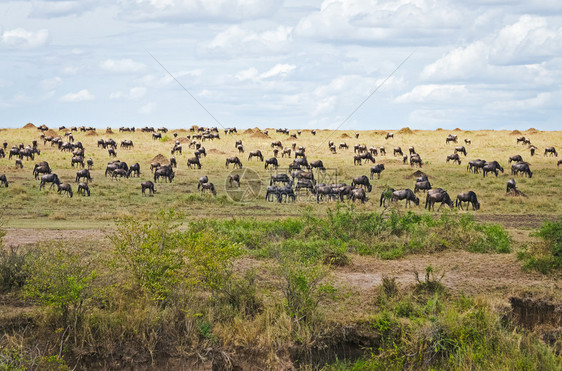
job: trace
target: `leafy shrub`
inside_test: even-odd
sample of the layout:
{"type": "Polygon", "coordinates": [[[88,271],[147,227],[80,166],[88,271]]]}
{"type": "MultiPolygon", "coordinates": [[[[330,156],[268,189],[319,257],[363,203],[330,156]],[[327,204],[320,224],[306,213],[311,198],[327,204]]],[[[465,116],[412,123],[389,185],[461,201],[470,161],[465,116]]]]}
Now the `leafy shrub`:
{"type": "Polygon", "coordinates": [[[525,261],[524,268],[537,270],[545,274],[554,270],[558,270],[562,269],[562,217],[557,221],[545,221],[537,232],[532,235],[542,239],[542,244],[537,244],[526,250],[522,251],[518,254],[518,258],[525,261]]]}
{"type": "Polygon", "coordinates": [[[0,292],[8,292],[14,289],[23,287],[27,277],[25,269],[26,261],[30,253],[30,252],[14,246],[10,246],[9,249],[0,249],[0,292]]]}

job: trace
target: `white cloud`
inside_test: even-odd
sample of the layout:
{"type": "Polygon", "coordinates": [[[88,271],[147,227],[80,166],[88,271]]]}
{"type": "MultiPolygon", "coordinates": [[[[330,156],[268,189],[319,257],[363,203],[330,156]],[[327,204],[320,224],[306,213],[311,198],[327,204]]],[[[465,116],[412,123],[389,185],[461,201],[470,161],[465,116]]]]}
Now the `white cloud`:
{"type": "Polygon", "coordinates": [[[139,73],[145,71],[146,67],[144,64],[136,62],[131,59],[122,59],[118,60],[108,59],[100,63],[100,67],[104,70],[111,72],[120,73],[139,73]]]}
{"type": "Polygon", "coordinates": [[[6,46],[10,47],[28,49],[35,48],[43,45],[47,42],[48,36],[48,29],[42,29],[36,32],[26,30],[22,28],[15,28],[17,29],[7,30],[2,33],[0,39],[2,43],[6,46]]]}
{"type": "Polygon", "coordinates": [[[36,1],[38,0],[32,2],[32,6],[30,14],[31,17],[44,18],[62,17],[74,15],[74,16],[82,14],[84,12],[93,8],[101,2],[101,0],[94,1],[90,0],[68,0],[46,1],[36,1]]]}
{"type": "Polygon", "coordinates": [[[56,76],[54,77],[49,79],[45,79],[41,81],[41,87],[46,90],[50,90],[54,89],[60,85],[62,81],[62,80],[60,77],[56,76]]]}
{"type": "Polygon", "coordinates": [[[76,93],[69,93],[65,95],[60,98],[60,101],[65,102],[73,102],[90,101],[95,99],[95,96],[88,91],[87,89],[83,89],[76,93]]]}
{"type": "Polygon", "coordinates": [[[154,102],[150,102],[140,108],[139,113],[145,115],[147,115],[153,113],[156,108],[156,104],[154,102]]]}
{"type": "Polygon", "coordinates": [[[147,89],[144,87],[133,87],[126,93],[120,91],[112,92],[109,96],[110,99],[121,99],[123,98],[131,100],[137,100],[145,96],[147,89]]]}
{"type": "Polygon", "coordinates": [[[251,30],[238,25],[234,25],[219,33],[204,48],[211,53],[224,53],[242,55],[253,54],[276,53],[287,51],[292,41],[292,27],[278,26],[277,28],[260,32],[251,30]]]}
{"type": "Polygon", "coordinates": [[[295,70],[296,66],[295,65],[285,64],[278,64],[274,66],[274,67],[267,71],[261,74],[260,76],[262,79],[266,79],[277,76],[285,76],[287,75],[294,70],[295,70]]]}
{"type": "Polygon", "coordinates": [[[421,85],[415,87],[412,91],[396,98],[395,102],[402,103],[420,102],[422,103],[435,102],[439,103],[452,101],[456,101],[459,99],[465,98],[470,94],[464,85],[421,85]]]}
{"type": "Polygon", "coordinates": [[[291,73],[297,66],[288,64],[278,64],[270,69],[260,74],[257,68],[251,67],[245,70],[240,71],[235,74],[235,78],[240,81],[248,81],[260,82],[264,80],[270,79],[274,77],[284,77],[291,73]]]}

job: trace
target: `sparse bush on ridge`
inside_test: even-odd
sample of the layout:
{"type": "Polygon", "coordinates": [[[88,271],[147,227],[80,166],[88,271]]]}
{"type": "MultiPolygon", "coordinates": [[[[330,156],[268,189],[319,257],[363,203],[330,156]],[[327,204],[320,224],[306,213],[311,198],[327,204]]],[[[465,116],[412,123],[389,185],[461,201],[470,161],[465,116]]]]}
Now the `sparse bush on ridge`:
{"type": "Polygon", "coordinates": [[[530,248],[519,252],[518,257],[525,262],[524,267],[528,269],[532,269],[537,270],[545,274],[555,270],[557,271],[562,270],[562,217],[557,221],[545,221],[537,232],[532,235],[541,238],[542,242],[534,245],[530,248]]]}

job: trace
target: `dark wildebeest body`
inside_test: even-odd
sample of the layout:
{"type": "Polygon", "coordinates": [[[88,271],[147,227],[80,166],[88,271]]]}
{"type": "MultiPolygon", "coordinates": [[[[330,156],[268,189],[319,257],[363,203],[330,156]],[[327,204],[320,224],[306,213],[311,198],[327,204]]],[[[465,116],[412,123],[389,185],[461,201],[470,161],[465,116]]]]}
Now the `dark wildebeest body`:
{"type": "Polygon", "coordinates": [[[228,175],[227,181],[229,182],[229,186],[232,187],[233,187],[232,183],[235,182],[237,185],[237,187],[240,187],[240,175],[238,174],[228,175]]]}
{"type": "Polygon", "coordinates": [[[277,169],[279,165],[278,166],[278,162],[277,158],[274,157],[266,160],[264,165],[265,169],[269,169],[270,164],[273,169],[277,169]]]}
{"type": "Polygon", "coordinates": [[[466,150],[464,146],[459,146],[461,147],[455,147],[455,153],[463,153],[464,156],[468,155],[467,154],[466,150]]]}
{"type": "Polygon", "coordinates": [[[272,175],[270,181],[270,185],[274,185],[276,183],[282,183],[292,185],[292,182],[290,178],[287,174],[283,173],[282,174],[278,174],[272,175]]]}
{"type": "Polygon", "coordinates": [[[80,156],[73,156],[71,160],[71,167],[74,167],[75,164],[79,164],[83,169],[85,167],[84,162],[84,158],[80,156]]]}
{"type": "Polygon", "coordinates": [[[512,165],[511,170],[512,175],[517,175],[520,173],[526,174],[530,179],[532,176],[532,171],[531,171],[528,163],[524,162],[519,162],[517,163],[512,165]]]}
{"type": "Polygon", "coordinates": [[[384,164],[378,164],[373,167],[371,167],[370,171],[370,175],[371,179],[373,178],[373,174],[377,174],[379,179],[383,170],[385,170],[384,164]]]}
{"type": "Polygon", "coordinates": [[[87,161],[88,170],[89,169],[91,170],[93,167],[94,163],[92,159],[90,157],[87,161]]]}
{"type": "MultiPolygon", "coordinates": [[[[391,201],[394,201],[392,202],[406,199],[406,208],[412,201],[416,204],[414,205],[419,205],[419,198],[415,195],[413,191],[409,189],[403,189],[401,190],[393,191],[391,201]]],[[[381,201],[382,203],[382,199],[381,197],[381,201]]]]}
{"type": "Polygon", "coordinates": [[[58,189],[57,191],[60,195],[62,192],[66,192],[67,196],[71,198],[73,197],[73,194],[72,189],[70,184],[65,183],[63,184],[58,184],[58,189]]]}
{"type": "Polygon", "coordinates": [[[296,195],[294,191],[290,185],[286,185],[278,188],[278,202],[282,202],[284,198],[286,202],[290,202],[288,201],[291,200],[294,202],[296,201],[296,195]]]}
{"type": "Polygon", "coordinates": [[[291,156],[291,149],[289,148],[285,148],[287,149],[283,149],[282,154],[282,158],[284,158],[286,154],[289,159],[291,156]]]}
{"type": "Polygon", "coordinates": [[[206,183],[200,183],[201,188],[201,192],[203,193],[207,191],[211,192],[215,197],[216,195],[216,193],[215,188],[213,183],[208,182],[206,183]]]}
{"type": "Polygon", "coordinates": [[[318,160],[310,162],[310,167],[312,168],[316,168],[320,170],[325,171],[326,169],[324,166],[322,161],[321,160],[318,160]]]}
{"type": "Polygon", "coordinates": [[[554,156],[553,155],[557,157],[558,156],[557,152],[554,147],[546,147],[544,152],[544,156],[546,156],[548,153],[550,156],[554,156]]]}
{"type": "Polygon", "coordinates": [[[467,211],[468,209],[468,204],[472,204],[473,208],[473,210],[479,210],[480,208],[480,204],[477,199],[476,193],[472,191],[468,191],[468,192],[461,193],[457,195],[457,197],[455,206],[460,207],[463,211],[462,202],[467,202],[467,211]]]}
{"type": "Polygon", "coordinates": [[[475,159],[477,160],[470,161],[468,162],[467,167],[467,171],[472,171],[475,173],[479,173],[479,170],[483,168],[486,163],[486,161],[485,160],[475,159]]]}
{"type": "Polygon", "coordinates": [[[201,186],[206,183],[208,183],[209,179],[207,175],[206,175],[202,177],[200,177],[198,185],[197,187],[199,191],[201,187],[201,186]]]}
{"type": "Polygon", "coordinates": [[[401,156],[403,156],[403,152],[401,148],[402,147],[395,147],[393,151],[393,155],[396,156],[397,154],[401,156]]]}
{"type": "Polygon", "coordinates": [[[266,201],[272,202],[275,200],[274,197],[278,199],[279,202],[281,202],[279,199],[280,194],[279,193],[279,189],[277,186],[271,185],[267,187],[266,192],[266,198],[265,196],[266,201]]]}
{"type": "Polygon", "coordinates": [[[455,154],[447,155],[446,163],[447,162],[452,161],[453,163],[457,162],[459,166],[461,163],[461,161],[459,156],[458,153],[453,153],[455,154]]]}
{"type": "Polygon", "coordinates": [[[0,175],[0,184],[2,184],[6,187],[8,187],[8,183],[7,178],[5,174],[1,174],[3,175],[0,175]]]}
{"type": "Polygon", "coordinates": [[[356,200],[360,200],[362,204],[363,203],[369,199],[367,199],[365,190],[361,188],[354,188],[356,189],[352,189],[350,194],[350,198],[354,203],[356,200]]]}
{"type": "Polygon", "coordinates": [[[369,181],[369,179],[366,175],[363,175],[353,178],[353,180],[351,184],[351,187],[357,187],[355,186],[365,187],[369,193],[370,192],[372,191],[372,186],[369,181]]]}
{"type": "Polygon", "coordinates": [[[509,161],[508,161],[509,163],[516,162],[516,163],[518,162],[522,162],[523,160],[521,155],[514,155],[509,157],[509,161]]]}
{"type": "Polygon", "coordinates": [[[451,209],[453,206],[453,202],[447,192],[443,189],[437,188],[438,189],[433,189],[427,192],[426,203],[425,207],[429,210],[434,210],[434,206],[436,202],[440,202],[441,204],[438,209],[438,212],[442,206],[447,203],[451,209]]]}
{"type": "Polygon", "coordinates": [[[225,164],[226,168],[229,168],[229,164],[233,164],[233,168],[242,168],[242,164],[240,160],[237,156],[233,156],[235,157],[228,157],[226,160],[225,164]]]}
{"type": "Polygon", "coordinates": [[[131,165],[129,169],[129,176],[131,176],[134,174],[136,174],[137,177],[140,177],[140,164],[138,163],[134,163],[136,164],[131,165]]]}
{"type": "Polygon", "coordinates": [[[423,190],[424,192],[429,190],[432,188],[430,183],[429,180],[425,179],[426,180],[418,181],[415,184],[414,193],[419,192],[417,191],[423,190]]]}
{"type": "Polygon", "coordinates": [[[145,190],[148,189],[149,191],[149,195],[153,195],[155,192],[154,183],[151,181],[141,182],[141,189],[143,197],[145,194],[145,190]]]}
{"type": "Polygon", "coordinates": [[[250,160],[254,157],[257,157],[260,161],[264,161],[264,158],[260,150],[255,150],[257,151],[252,151],[249,153],[248,160],[250,160]]]}
{"type": "Polygon", "coordinates": [[[187,166],[190,168],[197,166],[199,170],[202,166],[198,157],[194,157],[187,160],[187,166]]]}
{"type": "Polygon", "coordinates": [[[58,178],[57,174],[51,173],[53,174],[48,174],[41,176],[40,180],[40,184],[39,188],[40,190],[44,188],[45,187],[45,183],[51,183],[50,190],[54,185],[58,185],[61,183],[59,178],[58,178]]]}
{"type": "Polygon", "coordinates": [[[332,187],[331,187],[327,185],[318,185],[313,188],[313,192],[315,195],[316,193],[317,203],[324,200],[324,196],[328,196],[328,200],[335,199],[335,195],[332,187]]]}
{"type": "Polygon", "coordinates": [[[155,183],[161,178],[171,183],[175,175],[175,174],[171,167],[169,166],[164,166],[155,170],[154,175],[154,181],[155,183]]]}
{"type": "Polygon", "coordinates": [[[503,167],[501,167],[497,161],[491,161],[493,162],[488,162],[482,167],[483,173],[483,177],[485,177],[488,172],[493,172],[496,176],[497,178],[498,174],[498,170],[502,172],[503,174],[504,170],[503,167]]]}
{"type": "Polygon", "coordinates": [[[514,179],[512,177],[507,183],[506,189],[506,193],[508,193],[512,190],[516,191],[516,183],[514,179]]]}
{"type": "Polygon", "coordinates": [[[456,135],[449,134],[446,139],[446,144],[449,144],[447,143],[452,142],[457,143],[458,138],[457,137],[456,135]]]}
{"type": "Polygon", "coordinates": [[[114,180],[119,180],[124,177],[128,179],[129,175],[128,171],[120,168],[118,168],[114,170],[113,171],[111,174],[111,179],[114,180]]]}
{"type": "Polygon", "coordinates": [[[90,197],[90,191],[89,187],[87,183],[79,183],[77,191],[77,194],[90,197]]]}
{"type": "Polygon", "coordinates": [[[387,133],[385,139],[394,138],[394,133],[387,133]]]}
{"type": "Polygon", "coordinates": [[[418,155],[414,155],[410,156],[410,165],[413,166],[416,164],[421,168],[422,166],[422,160],[420,156],[418,155]]]}
{"type": "Polygon", "coordinates": [[[86,180],[86,182],[91,181],[92,181],[92,179],[90,173],[88,169],[84,169],[79,171],[76,173],[76,180],[74,180],[78,183],[81,178],[87,179],[86,180]]]}

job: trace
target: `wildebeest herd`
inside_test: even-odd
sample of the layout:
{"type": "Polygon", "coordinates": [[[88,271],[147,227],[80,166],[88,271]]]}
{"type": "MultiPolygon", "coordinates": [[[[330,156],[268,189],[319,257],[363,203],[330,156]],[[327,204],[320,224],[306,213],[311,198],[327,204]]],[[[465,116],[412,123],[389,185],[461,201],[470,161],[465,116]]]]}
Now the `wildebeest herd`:
{"type": "MultiPolygon", "coordinates": [[[[271,172],[265,196],[267,202],[296,202],[303,193],[318,203],[331,200],[367,202],[373,189],[371,182],[376,174],[378,181],[385,170],[385,163],[377,163],[377,158],[386,158],[386,146],[369,146],[360,143],[352,146],[342,141],[337,147],[332,139],[328,143],[329,153],[346,152],[353,146],[353,155],[348,164],[360,167],[367,163],[371,164],[368,174],[351,177],[349,184],[341,182],[329,183],[319,181],[320,175],[326,172],[326,159],[309,160],[309,152],[315,157],[319,148],[307,148],[294,142],[304,134],[300,131],[292,132],[286,129],[278,129],[277,133],[289,136],[290,146],[279,140],[272,140],[268,145],[271,149],[272,157],[267,158],[267,154],[258,149],[248,151],[247,161],[250,167],[256,161],[263,162],[264,170],[271,172]],[[279,154],[292,160],[281,171],[279,154]]],[[[9,143],[5,139],[0,150],[0,158],[15,159],[16,167],[23,168],[24,161],[32,161],[42,154],[37,141],[42,141],[44,146],[57,149],[62,153],[69,153],[71,168],[79,168],[73,180],[77,185],[77,194],[85,196],[95,195],[95,187],[90,188],[94,179],[91,172],[94,168],[94,160],[85,158],[85,146],[79,141],[75,141],[73,131],[79,131],[74,127],[64,131],[64,136],[47,136],[43,133],[29,145],[18,143],[9,148],[9,143]]],[[[181,143],[188,143],[187,148],[193,151],[193,156],[184,161],[188,169],[203,169],[202,158],[208,156],[203,141],[220,141],[221,137],[218,128],[191,127],[188,134],[183,138],[174,133],[175,141],[170,150],[172,156],[163,163],[156,161],[149,164],[151,176],[150,180],[143,179],[140,183],[140,194],[154,196],[156,192],[155,185],[159,182],[172,183],[176,177],[177,161],[175,157],[187,153],[181,143]]],[[[421,175],[416,178],[412,188],[396,189],[389,188],[381,192],[379,206],[385,206],[389,203],[404,200],[407,206],[420,204],[419,192],[425,192],[425,208],[432,211],[439,202],[438,210],[444,205],[463,209],[463,203],[471,205],[473,210],[481,209],[475,190],[468,190],[458,193],[455,202],[446,190],[434,187],[433,180],[419,171],[421,175]]],[[[32,175],[39,180],[39,190],[56,188],[59,194],[74,197],[71,181],[63,182],[46,160],[34,164],[32,175]]],[[[130,165],[123,161],[115,159],[108,162],[105,168],[104,176],[114,181],[115,187],[121,180],[144,176],[139,162],[130,165]]],[[[393,146],[392,157],[398,157],[401,164],[420,169],[427,164],[413,146],[393,146]]],[[[499,173],[505,173],[500,160],[467,160],[467,172],[498,177],[499,173]]],[[[464,138],[464,145],[459,146],[457,135],[449,134],[445,139],[445,144],[454,143],[453,153],[444,156],[444,162],[460,165],[470,152],[472,139],[464,138]]],[[[136,147],[131,139],[121,140],[120,145],[112,138],[97,140],[97,148],[106,151],[109,159],[118,157],[117,150],[133,151],[136,147]]],[[[507,159],[513,176],[533,177],[531,164],[523,160],[522,154],[515,154],[507,159]]],[[[118,131],[126,133],[138,131],[150,134],[153,140],[162,140],[162,134],[168,133],[166,128],[145,128],[139,129],[122,127],[118,131]]],[[[209,179],[209,175],[200,178],[196,188],[201,192],[217,196],[217,187],[209,179]]],[[[244,166],[239,156],[224,156],[224,168],[242,169],[244,166]]],[[[243,180],[238,173],[227,176],[227,188],[240,187],[243,180]]],[[[516,142],[528,145],[531,157],[537,149],[526,137],[519,137],[516,142]]],[[[234,146],[239,155],[246,152],[242,139],[237,139],[234,146]]],[[[544,156],[559,156],[554,146],[544,147],[544,156]]],[[[506,188],[507,193],[517,190],[514,177],[508,181],[506,188]]],[[[0,186],[8,187],[9,174],[1,174],[0,186]]],[[[236,129],[224,129],[224,135],[238,135],[236,129]]],[[[394,141],[395,133],[387,133],[383,138],[388,141],[394,141]]],[[[360,137],[356,132],[355,139],[360,137]]],[[[557,162],[558,167],[562,160],[557,162]]]]}

